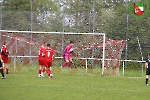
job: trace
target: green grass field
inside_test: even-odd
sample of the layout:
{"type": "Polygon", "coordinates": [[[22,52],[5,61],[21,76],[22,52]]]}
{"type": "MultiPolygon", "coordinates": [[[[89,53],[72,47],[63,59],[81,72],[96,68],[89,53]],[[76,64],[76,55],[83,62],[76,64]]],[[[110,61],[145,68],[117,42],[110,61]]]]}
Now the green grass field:
{"type": "Polygon", "coordinates": [[[13,72],[13,71],[8,74],[9,75],[4,74],[7,76],[7,79],[0,79],[0,100],[145,100],[149,99],[149,95],[150,85],[148,86],[145,85],[145,76],[141,77],[132,77],[120,75],[120,76],[109,75],[105,75],[103,76],[99,74],[91,74],[89,73],[87,74],[81,71],[82,70],[78,71],[75,69],[72,71],[65,69],[62,71],[58,68],[53,68],[53,72],[54,76],[52,79],[48,79],[46,72],[44,78],[38,78],[37,71],[38,70],[29,70],[25,72],[23,71],[13,72]]]}

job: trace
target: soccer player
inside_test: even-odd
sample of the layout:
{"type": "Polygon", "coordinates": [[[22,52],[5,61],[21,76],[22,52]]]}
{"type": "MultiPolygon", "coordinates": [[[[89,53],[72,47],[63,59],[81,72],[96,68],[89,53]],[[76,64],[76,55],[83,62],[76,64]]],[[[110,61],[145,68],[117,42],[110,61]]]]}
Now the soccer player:
{"type": "Polygon", "coordinates": [[[45,71],[47,72],[48,76],[48,78],[52,78],[53,76],[52,72],[51,71],[52,63],[54,55],[54,51],[51,47],[50,49],[50,44],[47,44],[47,46],[45,50],[45,69],[46,67],[45,71]]]}
{"type": "Polygon", "coordinates": [[[150,74],[150,53],[148,53],[148,59],[147,57],[145,65],[146,71],[146,85],[148,85],[148,79],[149,81],[148,77],[150,74]]]}
{"type": "Polygon", "coordinates": [[[70,44],[66,46],[64,52],[63,53],[63,57],[65,61],[62,65],[61,68],[65,67],[67,64],[69,69],[70,68],[72,64],[72,58],[70,54],[72,51],[73,53],[73,45],[74,45],[73,41],[70,41],[70,44]]]}
{"type": "Polygon", "coordinates": [[[6,74],[10,73],[9,72],[8,65],[8,57],[9,51],[8,53],[7,49],[6,45],[7,47],[7,42],[4,42],[4,43],[1,49],[1,57],[3,61],[3,69],[4,71],[6,67],[6,74]]]}
{"type": "Polygon", "coordinates": [[[3,61],[1,57],[1,54],[0,57],[0,72],[2,76],[2,79],[6,79],[5,75],[4,77],[3,65],[3,61]]]}
{"type": "Polygon", "coordinates": [[[44,67],[45,63],[44,65],[45,61],[45,49],[44,44],[40,46],[39,51],[38,59],[39,61],[39,67],[40,65],[38,72],[38,77],[44,77],[43,72],[44,74],[45,68],[44,67]]]}

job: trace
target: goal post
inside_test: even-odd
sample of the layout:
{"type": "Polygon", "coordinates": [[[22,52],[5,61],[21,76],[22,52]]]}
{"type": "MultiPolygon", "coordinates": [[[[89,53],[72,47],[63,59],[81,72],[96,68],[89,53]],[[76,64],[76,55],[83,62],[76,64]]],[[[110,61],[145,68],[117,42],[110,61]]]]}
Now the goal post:
{"type": "MultiPolygon", "coordinates": [[[[101,68],[102,68],[101,72],[102,76],[104,74],[105,58],[105,48],[106,38],[105,33],[82,33],[62,32],[46,32],[26,31],[16,31],[4,30],[0,30],[1,46],[4,41],[8,41],[8,50],[11,51],[11,55],[8,56],[15,58],[14,59],[11,63],[17,64],[18,63],[22,65],[30,64],[27,66],[38,66],[37,58],[37,56],[38,49],[42,42],[50,43],[55,52],[55,58],[58,59],[62,58],[62,54],[65,47],[69,42],[71,40],[73,40],[75,42],[74,46],[76,55],[72,55],[74,59],[83,60],[83,59],[90,60],[92,61],[88,62],[86,60],[85,65],[87,69],[88,67],[88,63],[91,67],[92,66],[98,65],[100,69],[101,68]]],[[[84,61],[80,61],[77,65],[82,66],[84,61]]],[[[58,66],[62,63],[59,63],[58,66]]],[[[16,68],[16,64],[15,67],[13,68],[16,68]]]]}

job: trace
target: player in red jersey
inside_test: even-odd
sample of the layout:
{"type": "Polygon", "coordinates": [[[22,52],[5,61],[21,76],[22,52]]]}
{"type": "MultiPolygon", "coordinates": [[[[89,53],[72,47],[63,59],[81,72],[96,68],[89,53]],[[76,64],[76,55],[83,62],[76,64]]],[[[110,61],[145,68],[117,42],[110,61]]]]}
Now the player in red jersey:
{"type": "Polygon", "coordinates": [[[43,72],[44,74],[45,68],[44,69],[45,63],[44,65],[45,61],[45,49],[44,45],[45,44],[41,45],[39,49],[39,53],[38,57],[39,59],[38,58],[39,62],[39,65],[40,67],[38,71],[38,77],[44,77],[43,72]]]}
{"type": "Polygon", "coordinates": [[[7,47],[7,42],[4,42],[4,43],[1,49],[1,57],[3,61],[3,69],[4,71],[6,67],[6,74],[10,73],[9,72],[8,63],[8,56],[9,52],[7,50],[6,45],[7,47]]]}
{"type": "Polygon", "coordinates": [[[47,48],[45,50],[45,69],[46,67],[45,71],[47,72],[49,78],[52,78],[53,76],[53,74],[51,72],[51,68],[54,55],[54,51],[51,47],[50,49],[50,44],[47,44],[47,48]]]}
{"type": "Polygon", "coordinates": [[[63,53],[63,57],[65,61],[62,65],[61,67],[63,67],[61,68],[65,67],[67,64],[69,69],[70,68],[72,64],[72,58],[70,54],[72,51],[73,53],[73,45],[74,45],[73,41],[70,41],[70,44],[66,46],[64,52],[63,53]]]}

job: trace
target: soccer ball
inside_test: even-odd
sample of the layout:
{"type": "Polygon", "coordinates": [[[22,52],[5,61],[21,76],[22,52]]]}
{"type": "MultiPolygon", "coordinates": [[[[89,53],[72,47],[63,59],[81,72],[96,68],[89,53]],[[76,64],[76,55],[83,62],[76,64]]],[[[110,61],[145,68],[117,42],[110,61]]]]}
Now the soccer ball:
{"type": "Polygon", "coordinates": [[[53,74],[50,74],[50,78],[53,78],[53,74]]]}
{"type": "Polygon", "coordinates": [[[72,47],[70,50],[70,52],[71,54],[74,50],[72,47]]]}

